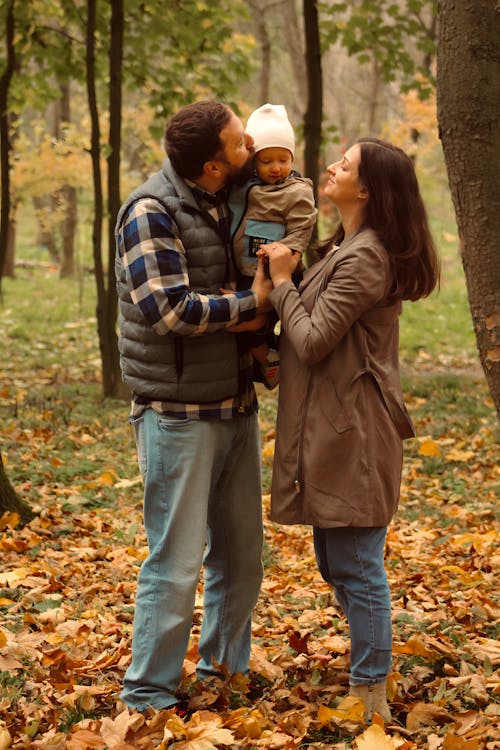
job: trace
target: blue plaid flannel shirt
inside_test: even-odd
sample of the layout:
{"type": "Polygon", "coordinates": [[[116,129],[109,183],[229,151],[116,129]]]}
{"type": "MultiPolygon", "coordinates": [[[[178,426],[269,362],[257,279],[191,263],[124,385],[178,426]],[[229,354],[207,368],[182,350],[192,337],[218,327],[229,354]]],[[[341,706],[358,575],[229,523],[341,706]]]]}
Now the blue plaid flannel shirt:
{"type": "MultiPolygon", "coordinates": [[[[119,231],[118,246],[132,299],[158,334],[163,335],[170,332],[190,336],[213,332],[255,318],[257,298],[250,290],[237,291],[232,295],[202,295],[191,291],[185,253],[177,227],[162,205],[151,197],[137,200],[130,209],[119,231]]],[[[195,419],[231,419],[240,414],[251,414],[257,410],[257,400],[252,378],[253,360],[249,351],[240,355],[241,380],[247,384],[240,396],[209,404],[149,401],[137,396],[133,399],[130,418],[135,420],[148,406],[165,416],[195,419]]],[[[229,214],[225,193],[221,192],[214,195],[206,193],[193,183],[188,183],[199,205],[217,221],[222,236],[228,240],[229,228],[229,214]]],[[[235,288],[235,281],[230,281],[230,288],[235,288]]]]}

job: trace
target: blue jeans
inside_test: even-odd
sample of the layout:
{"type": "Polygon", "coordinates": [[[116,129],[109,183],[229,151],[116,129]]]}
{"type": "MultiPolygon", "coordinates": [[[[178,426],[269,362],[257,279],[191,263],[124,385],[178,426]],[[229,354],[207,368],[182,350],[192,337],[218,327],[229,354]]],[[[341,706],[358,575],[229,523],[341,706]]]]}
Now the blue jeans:
{"type": "Polygon", "coordinates": [[[314,544],[317,562],[322,577],[334,587],[336,598],[349,624],[351,645],[350,652],[351,668],[350,685],[371,685],[385,680],[391,668],[392,658],[392,630],[390,593],[384,563],[386,528],[343,527],[322,529],[314,527],[314,544]]]}
{"type": "Polygon", "coordinates": [[[132,661],[125,675],[121,697],[129,706],[142,710],[149,706],[160,709],[176,703],[175,691],[180,682],[192,624],[195,598],[202,562],[204,566],[204,612],[199,644],[200,659],[197,671],[200,677],[216,674],[214,664],[224,665],[230,673],[248,672],[251,632],[251,614],[257,600],[262,579],[261,553],[263,540],[260,471],[260,436],[256,414],[225,421],[202,421],[164,417],[148,408],[134,424],[140,467],[144,482],[144,517],[149,553],[140,570],[135,608],[132,661]]]}

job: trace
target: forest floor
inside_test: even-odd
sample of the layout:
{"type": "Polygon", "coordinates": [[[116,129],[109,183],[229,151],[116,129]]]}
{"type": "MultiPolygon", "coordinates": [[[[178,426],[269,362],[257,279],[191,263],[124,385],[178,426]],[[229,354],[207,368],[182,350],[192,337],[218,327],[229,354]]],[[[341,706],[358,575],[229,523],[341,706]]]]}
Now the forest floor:
{"type": "Polygon", "coordinates": [[[14,515],[3,515],[0,524],[0,749],[87,750],[251,748],[367,749],[471,750],[500,748],[500,631],[498,519],[499,461],[497,421],[484,379],[470,358],[437,364],[426,357],[403,368],[406,400],[419,436],[405,444],[405,462],[400,509],[389,529],[386,560],[393,600],[393,671],[388,682],[392,722],[364,727],[360,702],[345,697],[348,689],[349,641],[347,625],[330,590],[317,572],[309,527],[282,527],[269,521],[269,481],[273,455],[276,394],[261,390],[260,418],[263,443],[265,543],[265,578],[255,613],[250,674],[202,685],[194,677],[202,609],[202,583],[199,589],[181,689],[187,710],[183,716],[166,710],[142,715],[128,709],[119,699],[120,684],[129,661],[137,573],[147,550],[141,515],[141,485],[125,403],[102,399],[93,320],[69,323],[47,320],[35,339],[7,305],[0,313],[0,330],[5,351],[0,364],[0,443],[10,481],[37,513],[23,529],[14,515]]]}

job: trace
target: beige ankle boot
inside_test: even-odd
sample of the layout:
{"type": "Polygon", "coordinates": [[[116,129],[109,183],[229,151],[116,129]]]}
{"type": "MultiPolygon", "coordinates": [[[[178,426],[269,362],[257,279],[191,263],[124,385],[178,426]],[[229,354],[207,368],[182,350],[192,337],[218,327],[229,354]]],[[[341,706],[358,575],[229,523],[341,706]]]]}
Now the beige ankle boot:
{"type": "Polygon", "coordinates": [[[387,723],[391,720],[391,713],[387,703],[386,688],[386,681],[370,685],[350,685],[349,695],[358,697],[362,700],[365,707],[365,712],[364,719],[367,724],[371,723],[373,715],[376,711],[387,723]]]}

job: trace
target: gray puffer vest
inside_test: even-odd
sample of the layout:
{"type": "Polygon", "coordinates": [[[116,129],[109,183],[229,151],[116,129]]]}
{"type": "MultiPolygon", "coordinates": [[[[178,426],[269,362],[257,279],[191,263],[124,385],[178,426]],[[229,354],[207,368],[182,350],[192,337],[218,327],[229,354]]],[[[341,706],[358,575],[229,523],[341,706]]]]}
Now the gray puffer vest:
{"type": "MultiPolygon", "coordinates": [[[[169,401],[198,404],[216,402],[240,394],[243,388],[240,378],[237,336],[223,330],[205,335],[183,336],[168,333],[162,336],[158,335],[131,299],[121,259],[117,249],[115,265],[119,303],[120,323],[119,349],[123,379],[133,393],[149,400],[169,401]]],[[[134,202],[145,197],[153,197],[160,202],[179,228],[187,260],[191,291],[203,294],[219,294],[221,287],[227,286],[230,275],[230,260],[228,248],[218,232],[217,223],[207,214],[202,212],[188,187],[166,159],[161,169],[130,195],[119,211],[115,233],[117,237],[124,218],[134,202]]]]}

